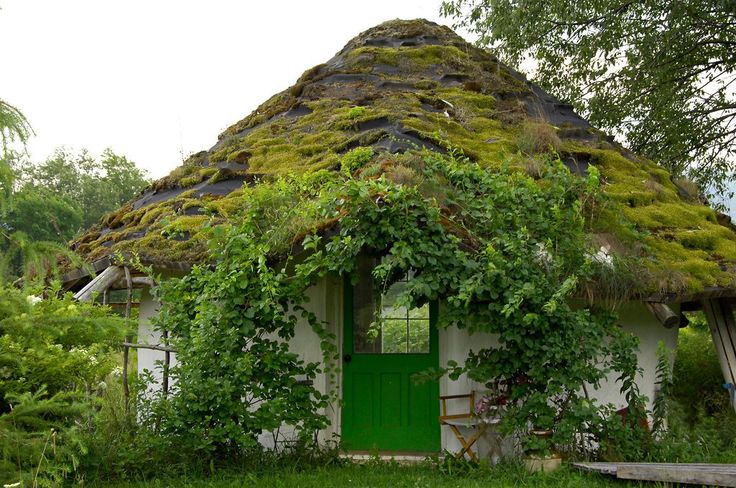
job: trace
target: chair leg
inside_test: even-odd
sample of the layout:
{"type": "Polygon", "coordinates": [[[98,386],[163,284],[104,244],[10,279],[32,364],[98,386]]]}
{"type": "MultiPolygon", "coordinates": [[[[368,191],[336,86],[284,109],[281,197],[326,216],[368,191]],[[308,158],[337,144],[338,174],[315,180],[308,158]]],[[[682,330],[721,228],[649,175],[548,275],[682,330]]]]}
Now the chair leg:
{"type": "Polygon", "coordinates": [[[477,441],[483,433],[483,429],[479,429],[467,440],[467,446],[464,447],[463,454],[467,452],[473,461],[478,462],[478,458],[474,451],[472,451],[472,447],[477,441]]]}
{"type": "Polygon", "coordinates": [[[451,429],[452,429],[463,448],[461,451],[455,454],[455,458],[459,460],[463,458],[466,453],[469,455],[472,461],[478,462],[476,454],[471,449],[473,445],[478,439],[482,433],[482,431],[477,431],[468,441],[465,438],[457,427],[453,425],[450,425],[451,429]]]}

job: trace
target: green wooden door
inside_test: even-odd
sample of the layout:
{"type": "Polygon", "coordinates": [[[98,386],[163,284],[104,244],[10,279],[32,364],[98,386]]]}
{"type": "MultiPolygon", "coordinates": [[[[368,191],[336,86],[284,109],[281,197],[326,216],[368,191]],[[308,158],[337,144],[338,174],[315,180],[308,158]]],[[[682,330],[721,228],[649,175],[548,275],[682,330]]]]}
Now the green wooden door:
{"type": "MultiPolygon", "coordinates": [[[[411,377],[416,373],[438,365],[438,333],[435,326],[436,304],[412,310],[383,308],[387,312],[378,325],[369,316],[381,315],[380,311],[376,312],[375,300],[365,295],[371,293],[372,284],[362,281],[354,287],[346,280],[345,285],[343,369],[342,441],[345,448],[352,451],[375,450],[386,452],[436,452],[440,451],[439,406],[439,387],[437,382],[416,383],[411,377]]],[[[382,296],[381,304],[386,305],[386,295],[397,291],[395,286],[382,296]]]]}

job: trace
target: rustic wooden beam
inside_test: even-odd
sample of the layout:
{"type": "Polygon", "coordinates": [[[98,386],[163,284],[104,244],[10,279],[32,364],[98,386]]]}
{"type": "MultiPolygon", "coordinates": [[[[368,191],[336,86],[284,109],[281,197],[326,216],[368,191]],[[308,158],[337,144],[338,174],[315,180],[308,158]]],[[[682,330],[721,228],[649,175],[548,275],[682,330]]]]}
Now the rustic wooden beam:
{"type": "Polygon", "coordinates": [[[124,274],[124,272],[122,268],[115,266],[110,266],[97,276],[78,292],[74,296],[75,299],[79,301],[87,301],[91,300],[94,293],[102,293],[106,290],[124,274]]]}
{"type": "MultiPolygon", "coordinates": [[[[131,276],[131,284],[132,288],[136,288],[151,287],[155,284],[153,279],[147,276],[131,276]]],[[[109,289],[114,289],[118,290],[123,289],[128,290],[128,282],[124,279],[120,279],[111,285],[109,289]]]]}
{"type": "MultiPolygon", "coordinates": [[[[169,372],[171,357],[171,351],[165,351],[163,368],[162,377],[162,386],[164,397],[167,397],[169,388],[169,372]]],[[[168,339],[169,335],[167,330],[162,331],[162,336],[164,343],[168,345],[168,339]]]]}
{"type": "MultiPolygon", "coordinates": [[[[129,353],[130,348],[126,346],[123,350],[123,383],[124,405],[126,414],[129,414],[130,410],[130,393],[128,381],[129,353]]],[[[125,318],[129,320],[132,307],[132,280],[130,270],[126,265],[123,269],[127,286],[128,287],[125,314],[125,318]]],[[[130,336],[126,335],[125,340],[126,343],[131,341],[130,336]]]]}
{"type": "Polygon", "coordinates": [[[736,486],[736,465],[730,464],[682,463],[625,463],[603,462],[574,462],[572,466],[585,471],[615,476],[620,479],[658,481],[667,484],[671,483],[716,486],[736,486]]]}
{"type": "MultiPolygon", "coordinates": [[[[703,309],[712,335],[713,343],[715,347],[724,378],[726,384],[736,385],[736,323],[734,319],[734,312],[730,300],[720,299],[716,300],[703,300],[703,309]]],[[[736,408],[736,403],[733,394],[733,389],[729,389],[729,395],[732,407],[736,408]]]]}
{"type": "Polygon", "coordinates": [[[168,352],[172,353],[176,353],[175,349],[167,346],[163,346],[159,344],[154,345],[144,344],[140,344],[127,342],[123,342],[122,344],[124,348],[125,347],[137,349],[148,349],[152,350],[168,352]]]}
{"type": "Polygon", "coordinates": [[[671,328],[680,325],[680,317],[668,306],[662,303],[649,302],[645,302],[647,307],[664,327],[671,328]]]}

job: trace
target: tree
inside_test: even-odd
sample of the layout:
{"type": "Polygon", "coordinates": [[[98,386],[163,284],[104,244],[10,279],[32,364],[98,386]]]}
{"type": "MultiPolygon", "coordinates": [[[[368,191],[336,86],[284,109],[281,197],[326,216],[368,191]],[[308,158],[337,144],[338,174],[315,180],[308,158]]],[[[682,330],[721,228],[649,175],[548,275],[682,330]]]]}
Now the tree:
{"type": "Polygon", "coordinates": [[[111,149],[106,149],[98,160],[93,157],[84,149],[76,155],[64,148],[58,148],[50,158],[38,165],[26,164],[21,168],[21,179],[28,184],[52,193],[57,197],[76,204],[81,210],[83,215],[81,227],[86,228],[97,222],[104,214],[117,208],[129,200],[148,184],[145,171],[137,167],[135,163],[120,155],[115,154],[111,149]]]}
{"type": "Polygon", "coordinates": [[[63,244],[70,240],[81,228],[83,219],[82,210],[74,203],[56,195],[52,191],[31,185],[25,185],[13,194],[12,205],[6,215],[5,223],[9,231],[22,231],[31,241],[44,241],[57,242],[63,244]]]}
{"type": "Polygon", "coordinates": [[[22,144],[26,143],[28,139],[33,133],[31,126],[24,115],[15,107],[0,99],[0,147],[2,151],[3,158],[5,158],[8,150],[11,143],[18,141],[22,144]]]}
{"type": "Polygon", "coordinates": [[[736,152],[736,0],[617,0],[612,2],[547,0],[444,0],[441,9],[443,15],[455,18],[458,25],[478,34],[480,45],[495,47],[506,61],[518,67],[527,58],[536,62],[535,79],[544,88],[562,100],[571,103],[596,126],[623,136],[632,149],[664,165],[676,176],[687,176],[711,193],[722,193],[734,178],[736,152]]]}
{"type": "Polygon", "coordinates": [[[6,209],[10,196],[15,178],[15,175],[10,165],[10,161],[13,157],[13,152],[10,147],[12,143],[18,141],[24,147],[28,139],[33,133],[31,126],[24,115],[15,107],[0,99],[0,191],[1,195],[0,206],[0,213],[6,209]]]}
{"type": "Polygon", "coordinates": [[[109,308],[90,303],[76,302],[71,293],[63,294],[56,288],[33,291],[48,296],[43,300],[28,289],[20,290],[14,287],[0,286],[0,486],[63,486],[78,466],[80,457],[87,451],[87,435],[96,427],[94,415],[100,404],[97,396],[105,389],[105,382],[118,362],[118,347],[130,326],[126,320],[115,316],[109,308]]]}

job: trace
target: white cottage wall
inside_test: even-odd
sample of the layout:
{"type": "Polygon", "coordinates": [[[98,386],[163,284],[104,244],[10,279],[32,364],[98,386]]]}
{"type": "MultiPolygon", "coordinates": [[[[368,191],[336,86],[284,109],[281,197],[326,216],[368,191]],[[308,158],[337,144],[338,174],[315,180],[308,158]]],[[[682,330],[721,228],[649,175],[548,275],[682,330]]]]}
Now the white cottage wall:
{"type": "MultiPolygon", "coordinates": [[[[638,365],[643,371],[643,375],[636,380],[641,394],[648,398],[648,408],[651,409],[657,390],[656,378],[657,350],[660,340],[668,350],[673,351],[677,347],[678,327],[666,328],[656,319],[643,302],[629,302],[617,310],[619,321],[624,331],[632,333],[639,338],[639,349],[637,353],[638,365]]],[[[600,389],[596,390],[589,389],[590,396],[596,399],[601,403],[611,403],[618,409],[624,408],[626,404],[624,397],[620,394],[620,384],[615,382],[615,376],[611,375],[606,381],[602,382],[600,389]]],[[[673,304],[672,308],[679,313],[679,307],[673,304]]]]}
{"type": "MultiPolygon", "coordinates": [[[[139,309],[138,343],[142,344],[155,345],[162,344],[161,333],[153,329],[150,320],[159,314],[159,303],[152,298],[148,286],[142,290],[139,309]]],[[[151,373],[154,381],[152,388],[160,388],[162,381],[162,371],[157,362],[163,363],[165,356],[165,352],[141,348],[137,350],[138,370],[139,375],[145,374],[147,371],[151,373]]],[[[171,354],[171,367],[176,364],[175,354],[171,354]]]]}
{"type": "MultiPolygon", "coordinates": [[[[336,335],[339,345],[341,344],[342,326],[342,280],[331,276],[323,279],[307,291],[309,301],[305,307],[323,321],[330,332],[336,335]]],[[[304,319],[299,318],[294,337],[290,344],[290,350],[298,354],[306,362],[323,362],[321,340],[304,319]]],[[[139,312],[138,342],[151,345],[161,343],[160,333],[152,328],[149,320],[158,314],[160,307],[146,288],[142,293],[139,312]]],[[[155,387],[161,388],[162,372],[156,362],[164,360],[165,352],[146,349],[138,349],[138,371],[140,375],[148,371],[152,373],[155,387]]],[[[323,411],[330,423],[329,427],[319,434],[322,440],[330,439],[339,432],[340,418],[340,408],[336,405],[331,405],[323,411]]],[[[316,377],[313,384],[322,394],[329,394],[332,388],[340,388],[323,373],[316,377]]],[[[263,445],[273,448],[273,434],[267,433],[261,436],[260,440],[263,445]]],[[[280,438],[289,438],[293,430],[285,428],[280,431],[280,438]]],[[[175,354],[171,354],[171,365],[176,364],[175,354]]]]}
{"type": "MultiPolygon", "coordinates": [[[[663,341],[668,349],[676,348],[678,328],[665,329],[641,301],[624,304],[618,311],[619,320],[624,330],[634,333],[640,340],[640,346],[637,356],[644,373],[637,381],[641,392],[649,398],[651,404],[655,396],[656,382],[655,372],[657,360],[656,352],[659,341],[663,341]]],[[[308,290],[309,303],[305,306],[325,323],[329,331],[335,335],[338,351],[342,351],[343,313],[343,301],[342,280],[331,276],[322,280],[308,290]]],[[[469,351],[484,348],[497,343],[491,334],[469,334],[467,330],[453,327],[439,330],[440,366],[444,366],[451,360],[463,363],[469,351]]],[[[301,317],[289,348],[308,362],[322,362],[323,358],[319,338],[301,317]]],[[[159,306],[151,297],[147,290],[143,291],[140,308],[139,343],[160,344],[160,335],[151,329],[150,318],[158,313],[159,306]]],[[[618,408],[625,407],[625,401],[614,378],[610,378],[597,390],[589,389],[590,396],[602,403],[612,403],[618,408]]],[[[484,390],[483,386],[463,376],[454,381],[444,376],[440,381],[440,395],[452,395],[484,390]]],[[[153,372],[155,380],[160,384],[161,373],[154,363],[164,360],[164,352],[140,349],[138,353],[138,373],[148,370],[153,372]]],[[[329,440],[340,433],[341,410],[336,402],[324,411],[330,423],[329,427],[318,434],[322,441],[329,440]]],[[[340,400],[341,379],[338,373],[333,381],[324,372],[314,379],[314,385],[321,393],[334,394],[340,400]]],[[[441,448],[455,452],[461,448],[456,438],[444,427],[441,434],[441,448]]],[[[458,401],[449,403],[449,407],[459,413],[468,404],[458,401]]],[[[273,436],[265,433],[260,440],[264,445],[273,446],[273,436]]],[[[487,443],[479,441],[481,454],[488,449],[487,443]]],[[[287,438],[291,430],[285,428],[281,433],[287,438]]],[[[504,445],[505,452],[514,446],[504,445]]],[[[172,365],[176,359],[172,353],[172,365]]]]}
{"type": "MultiPolygon", "coordinates": [[[[619,322],[625,331],[635,334],[640,340],[639,350],[637,356],[639,365],[643,370],[643,375],[636,380],[642,394],[648,397],[649,401],[648,407],[651,408],[656,388],[656,370],[657,358],[656,353],[659,342],[663,341],[666,347],[671,350],[675,349],[677,342],[678,328],[668,329],[662,326],[642,302],[631,302],[625,304],[618,309],[619,322]]],[[[449,360],[462,364],[471,350],[475,351],[498,344],[496,340],[491,334],[469,334],[467,330],[452,327],[440,330],[440,366],[445,366],[449,360]]],[[[621,409],[626,405],[624,397],[619,393],[620,385],[615,382],[615,374],[606,381],[602,382],[600,390],[589,389],[590,395],[601,403],[610,403],[621,409]]],[[[485,389],[483,385],[473,382],[464,375],[455,381],[443,376],[440,382],[440,395],[466,394],[473,390],[481,392],[485,389]]],[[[441,448],[454,452],[462,448],[454,435],[448,428],[442,428],[441,448]]],[[[447,404],[458,410],[449,413],[461,413],[463,408],[468,409],[464,399],[447,404]]],[[[488,448],[487,442],[478,441],[482,456],[488,448]]],[[[513,447],[509,442],[502,447],[507,454],[513,447]]]]}

